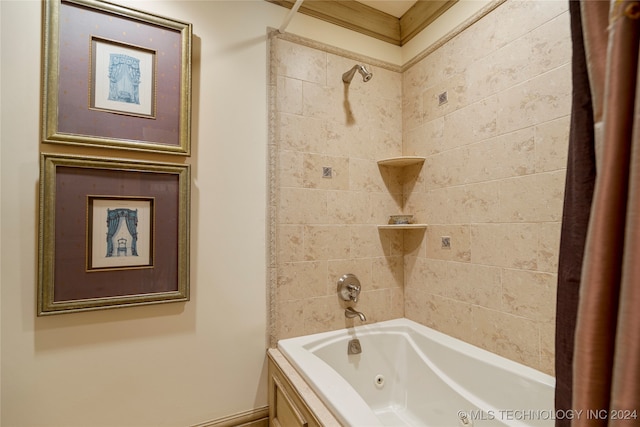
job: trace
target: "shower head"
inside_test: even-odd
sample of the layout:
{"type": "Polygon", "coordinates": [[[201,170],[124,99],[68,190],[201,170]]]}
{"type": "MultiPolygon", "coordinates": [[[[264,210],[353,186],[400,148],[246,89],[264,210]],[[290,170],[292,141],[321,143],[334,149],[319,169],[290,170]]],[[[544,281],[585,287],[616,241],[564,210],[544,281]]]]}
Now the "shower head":
{"type": "Polygon", "coordinates": [[[343,74],[342,77],[343,82],[349,85],[354,76],[357,70],[362,76],[364,82],[368,82],[372,78],[373,74],[366,69],[364,65],[356,64],[348,71],[343,74]]]}

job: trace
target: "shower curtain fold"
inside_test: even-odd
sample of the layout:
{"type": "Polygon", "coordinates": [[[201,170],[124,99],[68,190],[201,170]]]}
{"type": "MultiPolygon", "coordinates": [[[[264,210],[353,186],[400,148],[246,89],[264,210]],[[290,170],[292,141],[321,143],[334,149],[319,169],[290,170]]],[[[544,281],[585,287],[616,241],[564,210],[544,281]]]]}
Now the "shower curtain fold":
{"type": "MultiPolygon", "coordinates": [[[[571,408],[583,414],[572,421],[572,426],[615,426],[638,425],[640,421],[640,171],[640,97],[637,90],[640,31],[640,2],[615,0],[610,3],[597,1],[582,1],[581,14],[585,50],[596,119],[592,131],[598,138],[588,137],[591,142],[601,137],[602,150],[596,150],[597,172],[590,211],[580,280],[573,360],[571,408]],[[594,417],[593,414],[609,414],[609,417],[594,417]],[[597,119],[602,116],[601,127],[597,119]],[[606,45],[606,56],[602,51],[606,45]]],[[[567,284],[561,277],[568,257],[563,254],[570,231],[565,235],[568,226],[563,224],[558,287],[558,298],[563,297],[567,284]]],[[[565,201],[563,222],[572,221],[571,193],[565,201]]],[[[567,357],[560,348],[556,348],[556,367],[567,357]]],[[[560,382],[557,389],[556,402],[560,402],[559,395],[564,384],[560,382]]],[[[572,135],[577,134],[576,123],[572,119],[572,135]]],[[[559,310],[566,301],[558,302],[559,310]]],[[[558,318],[566,315],[558,310],[558,318]]],[[[576,87],[576,77],[574,73],[574,91],[576,87]]]]}
{"type": "MultiPolygon", "coordinates": [[[[584,46],[580,5],[579,1],[570,1],[569,6],[573,49],[572,58],[572,71],[573,83],[571,120],[560,248],[556,310],[555,361],[556,382],[555,401],[556,410],[569,411],[572,407],[572,385],[574,336],[577,312],[582,263],[596,172],[595,161],[595,142],[592,98],[584,46]]],[[[555,427],[568,427],[571,423],[569,418],[558,418],[555,427]]]]}

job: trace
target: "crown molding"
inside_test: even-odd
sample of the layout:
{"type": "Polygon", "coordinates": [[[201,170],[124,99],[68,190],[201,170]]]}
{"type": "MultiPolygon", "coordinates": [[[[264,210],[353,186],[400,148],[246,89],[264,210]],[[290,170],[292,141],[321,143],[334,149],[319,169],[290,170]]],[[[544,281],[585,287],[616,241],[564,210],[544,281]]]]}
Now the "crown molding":
{"type": "MultiPolygon", "coordinates": [[[[402,17],[398,18],[354,0],[306,0],[300,5],[299,12],[316,18],[375,38],[395,45],[402,46],[416,35],[459,0],[418,0],[402,17]]],[[[290,9],[296,4],[293,0],[264,0],[290,9]]]]}

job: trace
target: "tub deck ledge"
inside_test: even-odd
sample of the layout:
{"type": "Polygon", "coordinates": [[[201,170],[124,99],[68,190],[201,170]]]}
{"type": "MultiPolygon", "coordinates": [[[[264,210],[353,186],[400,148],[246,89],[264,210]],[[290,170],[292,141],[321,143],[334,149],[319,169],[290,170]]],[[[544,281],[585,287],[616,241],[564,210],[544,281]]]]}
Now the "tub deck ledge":
{"type": "Polygon", "coordinates": [[[306,382],[298,373],[281,352],[276,348],[268,348],[267,355],[271,362],[281,371],[300,397],[308,407],[308,408],[322,425],[328,427],[340,427],[341,425],[330,411],[306,382]]]}

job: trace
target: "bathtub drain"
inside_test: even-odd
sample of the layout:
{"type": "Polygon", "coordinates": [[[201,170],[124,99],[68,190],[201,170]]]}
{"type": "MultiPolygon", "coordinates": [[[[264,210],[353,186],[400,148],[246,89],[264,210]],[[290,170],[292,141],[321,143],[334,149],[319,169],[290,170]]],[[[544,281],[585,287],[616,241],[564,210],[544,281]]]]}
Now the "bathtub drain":
{"type": "Polygon", "coordinates": [[[376,386],[376,387],[380,389],[384,387],[385,379],[383,375],[379,374],[377,375],[376,375],[374,379],[374,383],[376,386]]]}
{"type": "Polygon", "coordinates": [[[460,427],[473,427],[473,421],[469,416],[468,414],[463,411],[459,411],[458,414],[458,418],[460,427]]]}

